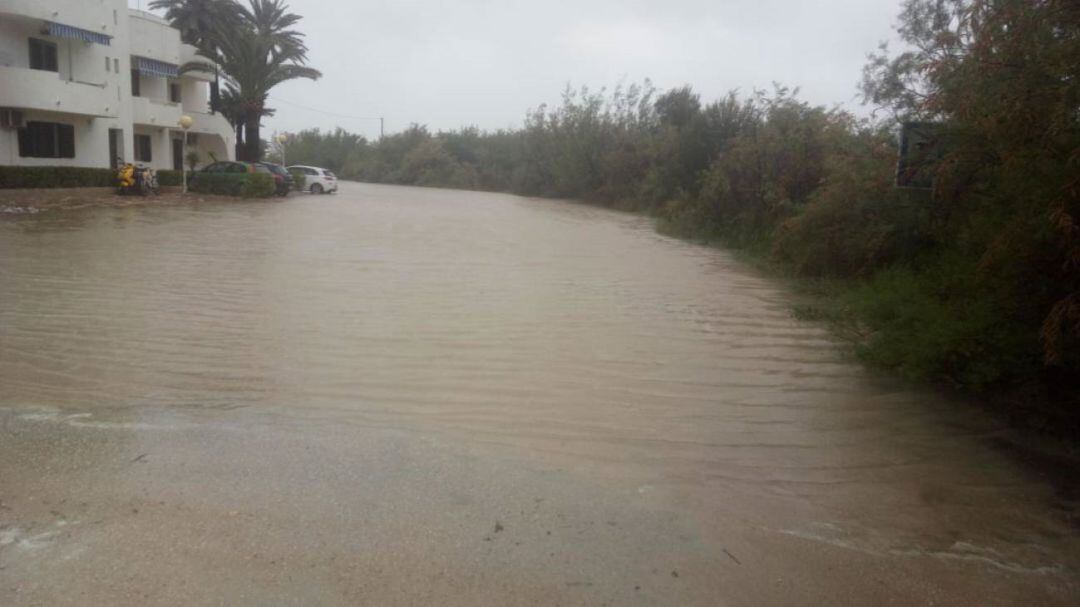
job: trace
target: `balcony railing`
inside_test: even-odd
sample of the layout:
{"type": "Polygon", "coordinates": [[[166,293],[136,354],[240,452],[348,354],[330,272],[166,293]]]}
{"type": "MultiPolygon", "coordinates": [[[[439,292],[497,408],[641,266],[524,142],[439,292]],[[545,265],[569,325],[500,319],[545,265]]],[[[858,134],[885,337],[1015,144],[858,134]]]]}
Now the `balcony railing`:
{"type": "Polygon", "coordinates": [[[177,128],[182,113],[180,104],[165,100],[154,99],[143,97],[133,97],[133,120],[135,124],[168,128],[177,128]]]}
{"type": "Polygon", "coordinates": [[[110,96],[106,84],[63,80],[58,73],[17,67],[0,66],[0,107],[4,107],[57,112],[100,117],[118,117],[118,102],[114,94],[110,96]]]}
{"type": "Polygon", "coordinates": [[[233,134],[233,129],[229,123],[220,113],[216,114],[212,114],[201,112],[187,112],[187,115],[193,118],[193,124],[190,131],[194,133],[216,135],[218,135],[227,141],[230,140],[233,134]]]}

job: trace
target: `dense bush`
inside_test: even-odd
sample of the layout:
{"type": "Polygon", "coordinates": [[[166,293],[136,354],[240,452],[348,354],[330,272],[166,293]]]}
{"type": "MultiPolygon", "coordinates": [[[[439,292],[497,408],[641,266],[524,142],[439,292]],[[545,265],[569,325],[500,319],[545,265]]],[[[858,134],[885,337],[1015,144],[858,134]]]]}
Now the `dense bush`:
{"type": "Polygon", "coordinates": [[[293,188],[298,191],[305,191],[307,188],[307,175],[303,172],[298,170],[294,170],[289,172],[294,180],[293,188]]]}
{"type": "Polygon", "coordinates": [[[287,159],[290,165],[301,165],[325,168],[340,174],[347,159],[356,151],[367,146],[367,141],[360,135],[349,133],[340,128],[333,131],[322,132],[318,129],[306,130],[290,135],[287,145],[287,159]]]}
{"type": "MultiPolygon", "coordinates": [[[[178,187],[182,186],[183,175],[181,171],[169,170],[157,170],[157,175],[159,186],[168,187],[178,187]]],[[[189,180],[193,174],[189,172],[189,180]]]]}
{"type": "Polygon", "coordinates": [[[274,179],[272,175],[263,173],[250,173],[245,175],[240,190],[239,195],[244,198],[268,198],[275,195],[276,191],[276,187],[274,179]]]}
{"type": "Polygon", "coordinates": [[[263,173],[211,173],[199,172],[194,175],[189,185],[191,191],[199,193],[250,198],[265,198],[273,196],[275,192],[275,184],[271,175],[263,173]]]}
{"type": "Polygon", "coordinates": [[[112,187],[116,185],[116,172],[110,169],[71,167],[30,167],[0,166],[0,189],[35,188],[112,187]]]}
{"type": "Polygon", "coordinates": [[[895,262],[913,259],[918,253],[930,250],[935,245],[930,232],[933,209],[932,197],[925,191],[897,189],[892,182],[896,167],[896,150],[890,135],[884,132],[867,132],[854,137],[841,149],[834,151],[827,170],[827,175],[792,217],[780,223],[775,235],[773,253],[777,259],[787,264],[799,275],[821,277],[856,277],[867,276],[895,262]]]}
{"type": "MultiPolygon", "coordinates": [[[[116,171],[112,169],[69,167],[22,167],[0,166],[0,189],[33,188],[115,187],[117,183],[116,171]]],[[[182,182],[182,174],[178,171],[163,170],[157,171],[159,186],[180,186],[182,182]]]]}

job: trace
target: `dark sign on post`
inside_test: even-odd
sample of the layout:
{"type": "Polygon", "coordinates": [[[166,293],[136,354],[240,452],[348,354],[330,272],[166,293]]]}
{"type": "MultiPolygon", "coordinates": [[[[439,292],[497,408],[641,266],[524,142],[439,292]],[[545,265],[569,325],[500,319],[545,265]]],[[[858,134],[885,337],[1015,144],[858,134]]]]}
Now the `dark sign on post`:
{"type": "Polygon", "coordinates": [[[942,155],[942,128],[940,124],[925,122],[909,122],[902,125],[899,160],[896,181],[896,185],[901,188],[932,189],[936,170],[942,155]]]}

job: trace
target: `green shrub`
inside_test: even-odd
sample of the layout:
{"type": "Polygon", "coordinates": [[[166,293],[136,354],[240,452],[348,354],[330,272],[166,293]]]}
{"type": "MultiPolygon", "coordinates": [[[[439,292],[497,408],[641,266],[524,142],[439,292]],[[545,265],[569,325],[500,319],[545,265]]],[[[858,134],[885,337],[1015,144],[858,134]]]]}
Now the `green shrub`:
{"type": "Polygon", "coordinates": [[[854,316],[870,332],[857,351],[862,359],[876,366],[893,369],[910,378],[918,380],[948,380],[975,390],[982,390],[997,385],[1014,383],[1018,378],[1035,375],[1040,364],[1040,347],[1037,337],[1026,327],[1010,322],[1011,314],[1007,306],[979,287],[978,280],[970,270],[970,259],[940,260],[935,266],[917,271],[905,268],[890,269],[878,272],[868,281],[854,288],[845,298],[854,316]]]}
{"type": "Polygon", "coordinates": [[[895,173],[895,148],[888,135],[865,133],[854,138],[853,150],[838,154],[830,160],[830,170],[826,179],[810,196],[808,202],[795,216],[784,221],[777,231],[773,252],[777,260],[787,264],[800,276],[865,277],[897,261],[915,258],[916,252],[927,250],[932,244],[928,227],[930,220],[930,197],[926,192],[898,189],[892,184],[895,173]]]}
{"type": "Polygon", "coordinates": [[[266,198],[274,195],[275,191],[274,181],[272,175],[261,173],[248,173],[244,174],[230,173],[207,173],[199,172],[194,175],[189,185],[189,189],[194,192],[208,194],[249,198],[266,198]]]}
{"type": "MultiPolygon", "coordinates": [[[[158,170],[157,174],[159,186],[173,186],[178,187],[182,186],[182,181],[183,177],[181,171],[169,170],[158,170]]],[[[189,173],[189,179],[191,176],[189,173]]]]}
{"type": "Polygon", "coordinates": [[[290,173],[294,180],[294,189],[300,191],[305,191],[307,188],[307,183],[306,174],[303,172],[298,170],[290,171],[290,173]]]}
{"type": "MultiPolygon", "coordinates": [[[[70,188],[83,187],[116,187],[116,171],[112,169],[73,167],[26,167],[0,166],[0,189],[70,188]]],[[[178,171],[162,170],[157,172],[159,185],[164,186],[180,186],[182,182],[182,174],[178,171]]]]}
{"type": "Polygon", "coordinates": [[[252,173],[246,174],[240,189],[240,196],[244,198],[267,198],[275,195],[276,191],[275,181],[272,175],[263,173],[252,173]]]}
{"type": "Polygon", "coordinates": [[[215,173],[198,172],[194,174],[189,185],[190,190],[198,193],[229,196],[238,196],[247,176],[246,174],[215,173]]]}
{"type": "Polygon", "coordinates": [[[116,185],[116,173],[111,169],[72,167],[30,167],[0,166],[0,189],[61,188],[90,187],[112,187],[116,185]]]}

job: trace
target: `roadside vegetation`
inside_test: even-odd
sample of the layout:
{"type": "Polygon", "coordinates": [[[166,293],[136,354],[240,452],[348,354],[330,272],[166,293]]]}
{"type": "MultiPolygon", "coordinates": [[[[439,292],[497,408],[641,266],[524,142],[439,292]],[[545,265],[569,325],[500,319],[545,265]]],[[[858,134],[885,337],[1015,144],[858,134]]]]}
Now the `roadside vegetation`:
{"type": "Polygon", "coordinates": [[[347,178],[373,182],[504,191],[536,196],[576,198],[611,207],[652,213],[666,232],[700,241],[723,243],[815,287],[825,296],[799,313],[832,321],[865,361],[916,380],[940,383],[991,398],[1024,423],[1060,432],[1075,432],[1080,414],[1080,65],[1080,4],[1069,0],[907,0],[902,7],[899,30],[908,50],[896,55],[883,48],[869,58],[861,88],[867,102],[877,109],[874,119],[859,119],[844,110],[810,105],[788,88],[705,101],[689,87],[659,92],[648,82],[611,91],[567,89],[558,108],[542,106],[528,114],[520,130],[483,132],[473,128],[435,134],[418,125],[373,143],[342,131],[300,133],[290,148],[291,160],[330,167],[347,178]],[[931,190],[903,189],[895,187],[899,123],[924,120],[938,125],[942,153],[931,190]]]}

